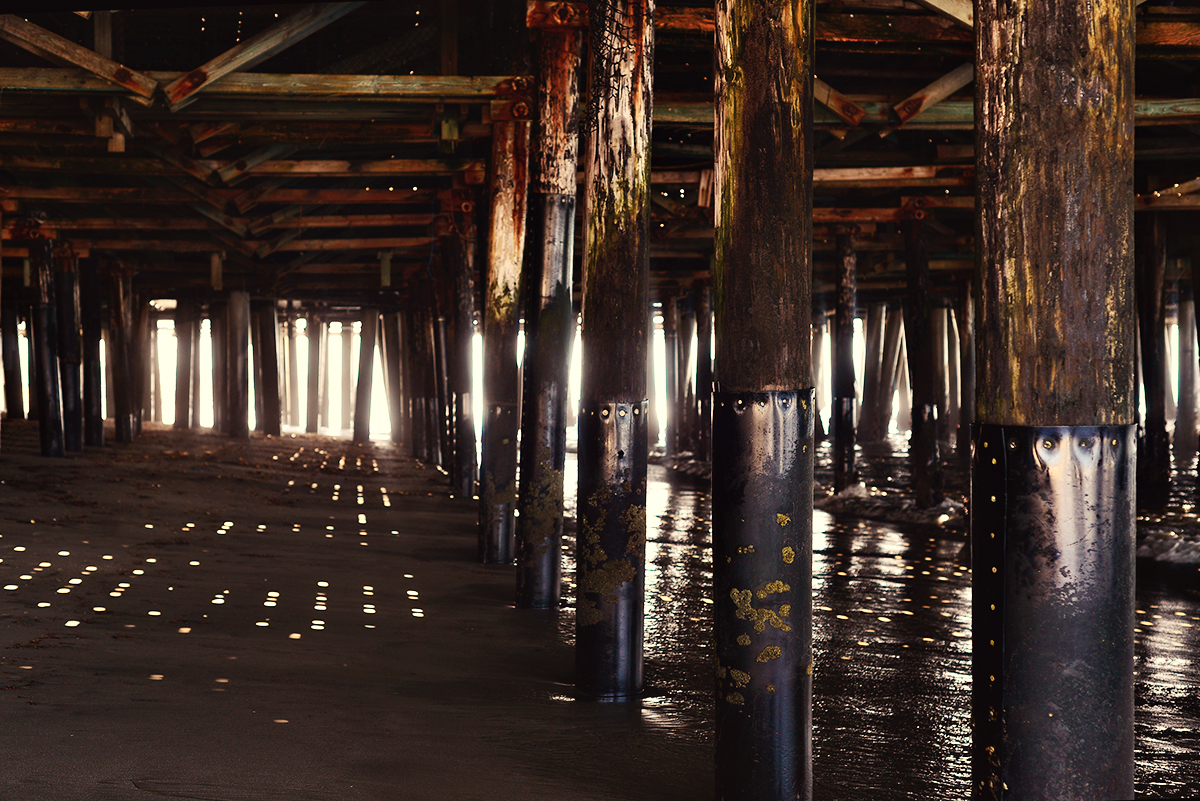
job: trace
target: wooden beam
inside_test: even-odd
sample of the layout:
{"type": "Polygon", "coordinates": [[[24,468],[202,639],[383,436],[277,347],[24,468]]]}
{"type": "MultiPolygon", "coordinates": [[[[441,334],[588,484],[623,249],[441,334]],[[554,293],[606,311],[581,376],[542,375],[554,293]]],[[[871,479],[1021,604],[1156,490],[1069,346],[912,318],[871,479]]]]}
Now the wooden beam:
{"type": "MultiPolygon", "coordinates": [[[[430,237],[384,237],[380,238],[345,239],[301,239],[288,242],[276,249],[287,252],[318,252],[352,250],[377,250],[381,249],[410,250],[428,248],[434,240],[430,237]]],[[[117,250],[171,252],[211,252],[217,249],[212,240],[160,240],[129,238],[95,239],[87,238],[70,238],[71,243],[77,250],[81,247],[93,250],[117,250]]],[[[251,256],[265,243],[260,241],[248,240],[234,242],[220,237],[214,237],[224,245],[235,244],[238,252],[251,256]]],[[[11,253],[6,247],[5,254],[11,253]]]]}
{"type": "Polygon", "coordinates": [[[967,28],[973,28],[974,20],[974,10],[972,0],[916,0],[919,4],[936,12],[944,17],[954,21],[967,28]]]}
{"type": "MultiPolygon", "coordinates": [[[[493,99],[527,95],[532,79],[528,76],[433,76],[411,75],[351,75],[232,73],[205,89],[205,96],[217,98],[302,98],[315,101],[372,100],[394,102],[489,102],[493,99]]],[[[81,69],[59,68],[38,69],[26,68],[0,68],[0,84],[8,90],[83,93],[119,93],[126,90],[81,69]]],[[[148,71],[147,75],[160,82],[177,81],[184,75],[178,72],[148,71]]]]}
{"type": "Polygon", "coordinates": [[[858,105],[820,79],[814,76],[814,99],[826,107],[836,115],[854,127],[858,126],[865,115],[865,111],[858,105]]]}
{"type": "Polygon", "coordinates": [[[131,93],[138,102],[148,106],[158,86],[157,81],[142,73],[134,71],[112,60],[12,14],[0,15],[0,37],[30,52],[54,62],[70,64],[108,85],[131,93]]]}
{"type": "Polygon", "coordinates": [[[226,185],[231,186],[245,178],[258,167],[262,166],[274,159],[281,158],[290,155],[298,150],[298,146],[283,143],[265,146],[244,157],[229,162],[215,169],[214,172],[217,179],[226,185]]]}
{"type": "MultiPolygon", "coordinates": [[[[892,107],[902,126],[930,108],[974,81],[974,63],[968,62],[938,79],[903,101],[892,107]]],[[[891,131],[886,130],[880,136],[884,136],[891,131]]]]}
{"type": "Polygon", "coordinates": [[[364,2],[345,2],[341,3],[313,4],[305,7],[194,70],[169,83],[165,88],[167,101],[172,111],[177,111],[192,101],[195,95],[231,73],[249,69],[326,26],[361,6],[364,2]]]}
{"type": "MultiPolygon", "coordinates": [[[[401,214],[322,215],[271,220],[270,216],[253,224],[243,218],[227,217],[228,222],[245,225],[244,235],[254,235],[264,230],[284,230],[297,229],[301,231],[324,228],[353,228],[429,226],[436,217],[432,212],[401,214]]],[[[213,220],[188,217],[154,218],[101,217],[54,220],[52,231],[116,231],[137,230],[160,231],[191,231],[234,230],[228,225],[223,225],[213,220]]],[[[44,224],[41,230],[48,230],[44,224]]]]}

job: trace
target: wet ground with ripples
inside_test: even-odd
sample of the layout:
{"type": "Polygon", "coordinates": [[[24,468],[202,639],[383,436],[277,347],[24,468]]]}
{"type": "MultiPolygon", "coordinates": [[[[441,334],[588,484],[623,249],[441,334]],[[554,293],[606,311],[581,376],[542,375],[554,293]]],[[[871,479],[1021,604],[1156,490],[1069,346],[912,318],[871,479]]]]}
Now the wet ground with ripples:
{"type": "MultiPolygon", "coordinates": [[[[475,565],[474,503],[447,497],[444,476],[382,444],[364,447],[322,437],[255,438],[240,445],[209,434],[149,430],[137,442],[56,461],[37,457],[34,425],[5,423],[0,461],[0,740],[5,755],[0,798],[133,799],[154,796],[215,799],[711,799],[711,553],[709,497],[704,487],[650,468],[646,598],[646,699],[629,705],[576,701],[572,688],[573,611],[515,611],[511,569],[475,565]]],[[[970,573],[958,560],[962,536],[818,513],[814,516],[814,787],[818,799],[965,799],[969,773],[970,573]]],[[[1199,602],[1177,575],[1139,580],[1137,652],[1138,791],[1147,798],[1187,797],[1200,791],[1199,602]]],[[[879,455],[864,475],[903,496],[903,455],[879,455]]],[[[569,547],[563,587],[573,592],[569,547]]],[[[1186,525],[1188,513],[1178,508],[1171,524],[1186,525]]]]}

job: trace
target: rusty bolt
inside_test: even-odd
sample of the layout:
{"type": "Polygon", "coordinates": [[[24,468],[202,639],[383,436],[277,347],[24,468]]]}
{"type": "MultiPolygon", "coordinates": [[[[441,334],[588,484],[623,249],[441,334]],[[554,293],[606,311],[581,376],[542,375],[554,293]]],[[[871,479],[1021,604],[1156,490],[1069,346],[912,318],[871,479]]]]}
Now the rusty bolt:
{"type": "Polygon", "coordinates": [[[527,119],[530,115],[530,109],[527,103],[522,101],[518,101],[513,103],[510,109],[513,118],[518,119],[527,119]]]}
{"type": "Polygon", "coordinates": [[[574,15],[574,10],[569,3],[561,3],[554,7],[553,16],[561,23],[565,23],[571,20],[574,15]]]}
{"type": "Polygon", "coordinates": [[[512,82],[513,92],[524,93],[531,90],[531,82],[527,76],[518,76],[513,78],[512,82]]]}
{"type": "Polygon", "coordinates": [[[461,205],[460,209],[464,213],[470,213],[474,211],[475,205],[472,201],[464,201],[461,205]]]}

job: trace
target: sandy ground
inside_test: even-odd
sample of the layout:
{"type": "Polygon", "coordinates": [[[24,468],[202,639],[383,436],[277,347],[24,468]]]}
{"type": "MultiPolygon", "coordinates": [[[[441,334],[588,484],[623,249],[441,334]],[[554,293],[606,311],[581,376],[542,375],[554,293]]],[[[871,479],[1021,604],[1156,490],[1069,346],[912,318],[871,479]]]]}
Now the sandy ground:
{"type": "Polygon", "coordinates": [[[400,457],[388,446],[360,448],[344,441],[302,436],[234,443],[216,436],[149,430],[136,442],[54,460],[37,456],[36,424],[5,423],[0,461],[0,617],[0,799],[131,799],[158,796],[195,799],[690,799],[712,797],[708,733],[669,723],[669,712],[572,700],[573,657],[558,614],[514,610],[512,571],[475,564],[475,502],[447,498],[441,474],[400,457]]]}

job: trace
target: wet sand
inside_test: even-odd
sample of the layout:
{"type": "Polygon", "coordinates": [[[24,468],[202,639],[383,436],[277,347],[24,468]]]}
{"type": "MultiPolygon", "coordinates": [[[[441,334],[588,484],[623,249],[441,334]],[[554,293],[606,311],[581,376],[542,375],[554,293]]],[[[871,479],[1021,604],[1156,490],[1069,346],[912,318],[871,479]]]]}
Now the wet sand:
{"type": "MultiPolygon", "coordinates": [[[[56,461],[37,456],[36,424],[5,422],[0,462],[0,705],[4,719],[0,798],[133,799],[154,795],[211,799],[712,799],[709,505],[702,486],[670,482],[662,468],[651,468],[646,609],[647,699],[631,705],[578,701],[573,695],[573,609],[536,613],[512,608],[512,570],[476,565],[475,501],[448,497],[444,476],[382,444],[368,447],[307,435],[234,443],[211,434],[150,430],[136,441],[56,461]]],[[[954,799],[968,796],[969,573],[955,561],[960,541],[817,512],[814,522],[815,792],[820,799],[954,799]]],[[[1138,789],[1146,797],[1183,797],[1200,789],[1200,703],[1197,699],[1200,605],[1171,586],[1139,587],[1138,789]]],[[[568,548],[564,590],[573,591],[568,548]]]]}

